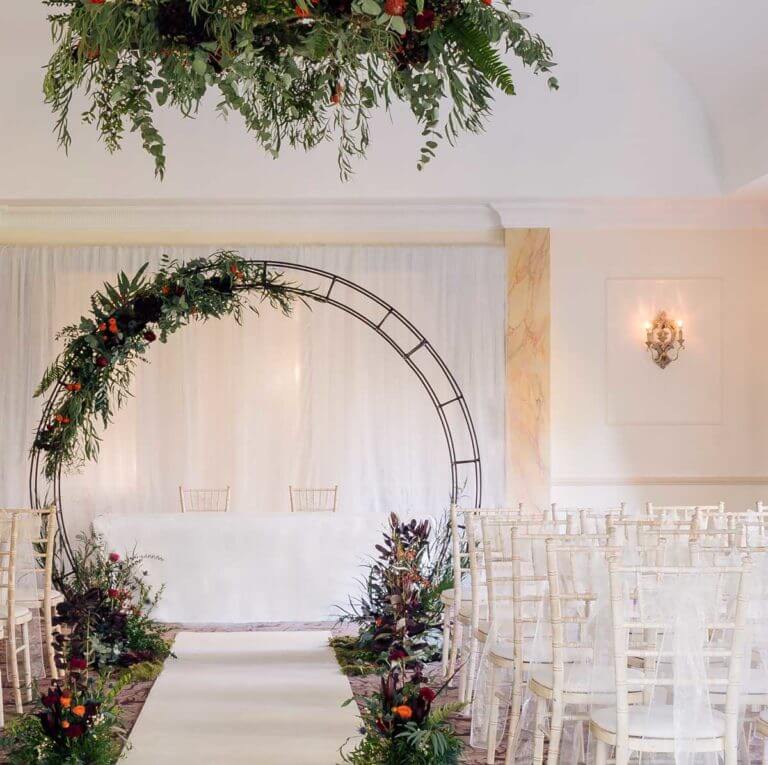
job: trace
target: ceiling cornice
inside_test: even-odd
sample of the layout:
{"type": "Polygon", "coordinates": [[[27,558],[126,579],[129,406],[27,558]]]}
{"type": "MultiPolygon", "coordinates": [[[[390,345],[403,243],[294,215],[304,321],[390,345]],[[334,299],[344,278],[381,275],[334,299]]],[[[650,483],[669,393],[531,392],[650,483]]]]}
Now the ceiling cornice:
{"type": "Polygon", "coordinates": [[[340,201],[318,202],[308,200],[259,202],[247,201],[188,202],[176,201],[0,201],[0,243],[144,243],[183,244],[216,242],[221,245],[253,243],[337,243],[341,242],[384,243],[500,243],[505,228],[599,229],[604,228],[649,229],[741,229],[768,228],[768,200],[736,199],[667,200],[531,199],[484,201],[467,200],[423,201],[340,201]]]}

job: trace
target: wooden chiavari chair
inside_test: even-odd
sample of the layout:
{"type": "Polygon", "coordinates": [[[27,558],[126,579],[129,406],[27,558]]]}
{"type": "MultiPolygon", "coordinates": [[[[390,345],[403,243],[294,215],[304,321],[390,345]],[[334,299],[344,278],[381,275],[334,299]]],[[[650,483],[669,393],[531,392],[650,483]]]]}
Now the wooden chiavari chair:
{"type": "Polygon", "coordinates": [[[334,486],[329,488],[299,488],[291,486],[289,488],[291,512],[335,512],[337,508],[338,490],[338,486],[334,486]]]}
{"type": "Polygon", "coordinates": [[[194,512],[226,512],[229,510],[230,498],[230,487],[215,489],[192,489],[179,486],[179,493],[181,509],[181,513],[194,512]]]}
{"type": "Polygon", "coordinates": [[[698,511],[703,511],[707,512],[712,511],[723,514],[726,512],[725,503],[721,501],[716,505],[656,505],[650,501],[645,504],[646,517],[658,519],[665,521],[691,521],[696,515],[698,511]]]}

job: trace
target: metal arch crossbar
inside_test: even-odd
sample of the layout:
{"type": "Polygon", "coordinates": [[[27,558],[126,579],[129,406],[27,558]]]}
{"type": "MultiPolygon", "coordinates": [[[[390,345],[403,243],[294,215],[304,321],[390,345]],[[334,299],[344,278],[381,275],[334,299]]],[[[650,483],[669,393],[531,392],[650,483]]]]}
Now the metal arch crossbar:
{"type": "MultiPolygon", "coordinates": [[[[414,324],[396,309],[373,292],[339,275],[305,264],[268,260],[252,260],[248,262],[262,266],[264,279],[269,271],[278,271],[282,274],[291,271],[307,274],[329,280],[325,293],[303,287],[299,284],[289,284],[287,289],[297,295],[336,307],[365,324],[385,340],[408,366],[426,391],[440,422],[448,451],[451,479],[451,503],[458,503],[465,488],[460,481],[459,466],[472,465],[470,473],[474,486],[468,492],[474,507],[480,507],[482,500],[482,468],[477,437],[472,417],[464,395],[455,377],[435,348],[414,324]],[[383,311],[382,317],[372,318],[339,297],[338,286],[342,286],[355,295],[369,300],[383,311]],[[425,354],[438,371],[441,381],[450,388],[450,398],[441,401],[433,382],[415,360],[425,354]],[[411,336],[407,350],[401,345],[393,334],[385,329],[385,325],[394,327],[400,326],[405,328],[411,336]],[[457,435],[462,432],[471,455],[457,455],[457,435]],[[453,424],[446,414],[446,409],[456,404],[460,415],[453,424]]],[[[54,501],[58,509],[62,548],[71,564],[72,552],[62,512],[61,473],[60,468],[49,487],[41,474],[40,450],[33,447],[30,460],[29,482],[30,500],[33,507],[39,508],[54,501]]],[[[44,405],[37,433],[43,430],[64,388],[58,383],[44,405]]]]}

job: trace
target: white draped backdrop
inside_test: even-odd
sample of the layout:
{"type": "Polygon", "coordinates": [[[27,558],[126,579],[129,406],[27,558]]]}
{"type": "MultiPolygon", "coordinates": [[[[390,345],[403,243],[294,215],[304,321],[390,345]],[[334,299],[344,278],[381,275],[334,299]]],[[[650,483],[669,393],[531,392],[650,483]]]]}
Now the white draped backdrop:
{"type": "MultiPolygon", "coordinates": [[[[151,349],[149,365],[139,365],[133,397],[104,438],[100,462],[65,480],[63,491],[69,527],[73,532],[99,514],[177,512],[177,485],[232,486],[232,512],[288,511],[288,486],[340,485],[340,513],[397,511],[402,514],[436,514],[449,503],[450,479],[447,452],[439,421],[421,384],[391,348],[366,326],[331,306],[317,304],[310,309],[297,305],[293,318],[285,318],[265,305],[259,317],[248,315],[241,328],[231,318],[190,327],[151,349]]],[[[475,421],[483,464],[485,504],[501,503],[504,483],[504,380],[505,256],[502,247],[400,247],[240,247],[244,257],[302,262],[348,277],[390,302],[417,326],[441,354],[462,387],[475,421]]],[[[147,259],[155,266],[163,252],[182,259],[208,254],[216,248],[104,247],[5,247],[0,252],[0,349],[2,353],[0,506],[27,504],[27,453],[40,411],[40,402],[30,398],[35,385],[61,345],[54,338],[59,329],[88,310],[88,296],[122,269],[131,274],[147,259]]]]}

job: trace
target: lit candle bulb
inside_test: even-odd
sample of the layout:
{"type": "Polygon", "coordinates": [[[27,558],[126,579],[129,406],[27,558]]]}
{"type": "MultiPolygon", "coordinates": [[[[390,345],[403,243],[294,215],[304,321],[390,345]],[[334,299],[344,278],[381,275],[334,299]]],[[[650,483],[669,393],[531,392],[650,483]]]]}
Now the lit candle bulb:
{"type": "Polygon", "coordinates": [[[683,332],[683,320],[679,320],[675,323],[677,324],[678,332],[678,339],[681,343],[684,341],[683,332]]]}
{"type": "Polygon", "coordinates": [[[644,327],[646,331],[646,342],[649,343],[651,342],[651,323],[647,321],[646,321],[644,325],[644,327]]]}

